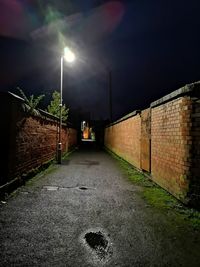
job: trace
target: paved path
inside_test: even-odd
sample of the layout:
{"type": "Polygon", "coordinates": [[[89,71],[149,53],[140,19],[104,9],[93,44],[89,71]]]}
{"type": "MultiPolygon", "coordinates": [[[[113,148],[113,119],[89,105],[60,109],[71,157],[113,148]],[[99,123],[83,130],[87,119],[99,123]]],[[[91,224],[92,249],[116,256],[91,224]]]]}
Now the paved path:
{"type": "Polygon", "coordinates": [[[131,266],[200,266],[200,243],[199,234],[184,228],[172,227],[173,223],[167,215],[162,215],[147,205],[137,194],[138,188],[132,184],[124,177],[113,158],[103,152],[82,151],[73,153],[69,161],[64,162],[62,166],[56,166],[55,170],[47,175],[35,178],[19,189],[15,195],[9,199],[7,203],[0,206],[0,266],[68,266],[72,267],[93,266],[131,266]]]}

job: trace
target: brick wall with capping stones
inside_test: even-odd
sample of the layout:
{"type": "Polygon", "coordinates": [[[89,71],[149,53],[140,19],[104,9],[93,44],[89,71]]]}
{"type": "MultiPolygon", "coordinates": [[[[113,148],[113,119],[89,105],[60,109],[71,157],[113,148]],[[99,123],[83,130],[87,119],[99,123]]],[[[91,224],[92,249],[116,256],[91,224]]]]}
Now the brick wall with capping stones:
{"type": "Polygon", "coordinates": [[[143,117],[144,111],[139,112],[135,111],[115,122],[105,128],[105,146],[112,151],[129,162],[136,167],[143,170],[143,162],[145,162],[146,169],[153,180],[162,187],[183,202],[195,206],[200,205],[200,82],[196,82],[185,86],[171,93],[158,100],[151,103],[149,110],[148,122],[143,123],[143,117]],[[146,137],[149,135],[149,143],[146,137]],[[146,144],[150,144],[149,149],[146,144]]]}
{"type": "Polygon", "coordinates": [[[136,112],[132,113],[134,114],[129,114],[130,117],[127,117],[120,121],[106,128],[104,141],[106,147],[118,155],[126,160],[133,165],[138,168],[140,168],[140,149],[141,127],[141,120],[140,116],[141,115],[136,112]]]}

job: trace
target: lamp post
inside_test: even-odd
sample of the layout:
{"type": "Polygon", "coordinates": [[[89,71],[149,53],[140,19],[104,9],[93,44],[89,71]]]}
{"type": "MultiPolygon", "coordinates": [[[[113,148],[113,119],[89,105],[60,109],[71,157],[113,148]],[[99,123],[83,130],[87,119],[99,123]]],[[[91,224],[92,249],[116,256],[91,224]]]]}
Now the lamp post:
{"type": "Polygon", "coordinates": [[[61,164],[62,162],[62,106],[63,98],[62,100],[63,90],[63,64],[64,58],[68,63],[72,63],[75,59],[75,55],[67,46],[66,48],[65,46],[63,55],[61,57],[61,65],[60,82],[60,98],[59,111],[60,109],[59,118],[59,136],[58,141],[57,154],[57,158],[58,164],[61,164]]]}

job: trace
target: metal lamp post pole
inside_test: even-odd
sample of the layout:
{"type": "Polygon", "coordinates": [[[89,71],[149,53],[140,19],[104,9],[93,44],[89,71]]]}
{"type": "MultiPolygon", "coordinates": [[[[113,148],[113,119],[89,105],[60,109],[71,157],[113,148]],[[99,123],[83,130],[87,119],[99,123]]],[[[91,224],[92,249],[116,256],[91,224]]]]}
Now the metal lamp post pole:
{"type": "Polygon", "coordinates": [[[62,162],[62,106],[63,98],[62,100],[63,88],[63,56],[61,56],[61,72],[60,79],[61,77],[60,84],[60,105],[59,103],[60,111],[60,118],[59,131],[58,148],[58,164],[61,164],[62,162]]]}
{"type": "Polygon", "coordinates": [[[60,103],[59,105],[60,109],[59,120],[60,118],[59,129],[58,145],[57,150],[57,160],[58,164],[61,164],[62,162],[62,105],[63,101],[62,97],[63,93],[63,63],[64,59],[68,62],[70,63],[74,61],[75,60],[75,56],[73,52],[67,47],[66,48],[65,46],[63,55],[61,57],[61,70],[60,79],[61,77],[60,84],[60,103]]]}

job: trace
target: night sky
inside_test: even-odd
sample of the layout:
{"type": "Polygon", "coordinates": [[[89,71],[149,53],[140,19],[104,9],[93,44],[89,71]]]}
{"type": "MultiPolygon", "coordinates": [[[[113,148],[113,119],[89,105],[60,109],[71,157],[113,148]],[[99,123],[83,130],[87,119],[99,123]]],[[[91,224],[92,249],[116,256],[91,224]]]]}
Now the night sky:
{"type": "Polygon", "coordinates": [[[84,111],[90,111],[93,119],[105,119],[109,117],[109,110],[108,71],[112,70],[112,88],[113,118],[117,119],[131,111],[148,107],[151,102],[186,84],[200,80],[200,1],[196,0],[185,1],[173,0],[126,0],[122,1],[68,0],[0,0],[0,90],[16,92],[16,86],[21,87],[27,95],[32,94],[46,94],[46,101],[42,104],[44,108],[54,90],[59,90],[60,76],[60,56],[65,45],[70,46],[76,54],[77,60],[70,66],[65,63],[64,70],[64,101],[72,110],[77,109],[84,111]]]}

